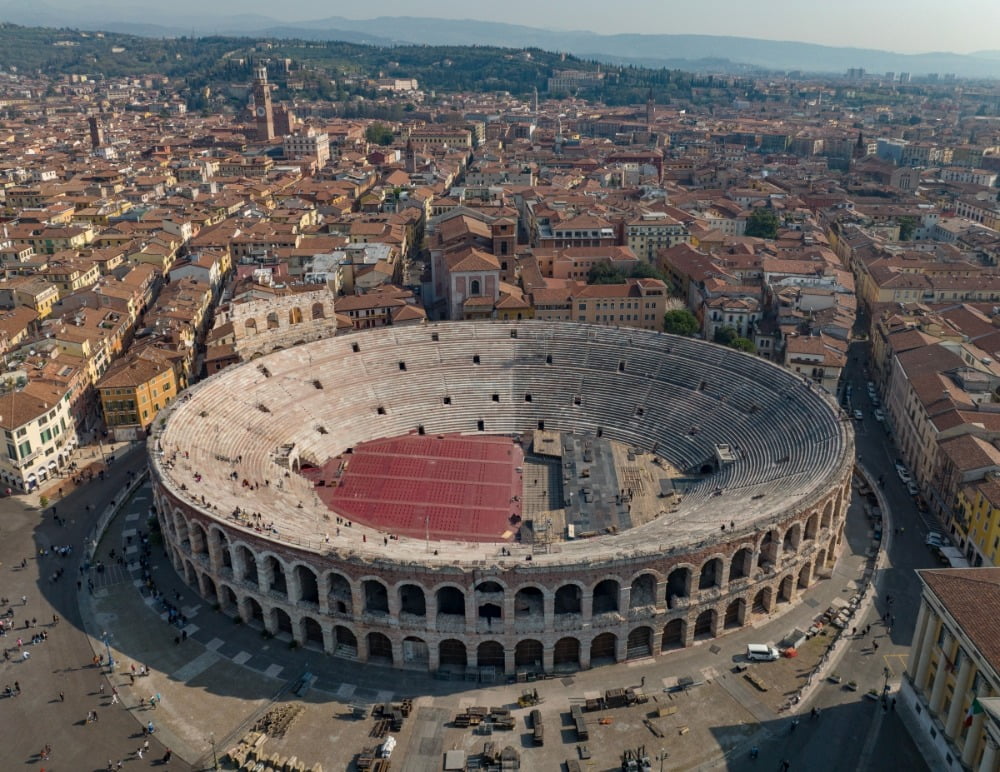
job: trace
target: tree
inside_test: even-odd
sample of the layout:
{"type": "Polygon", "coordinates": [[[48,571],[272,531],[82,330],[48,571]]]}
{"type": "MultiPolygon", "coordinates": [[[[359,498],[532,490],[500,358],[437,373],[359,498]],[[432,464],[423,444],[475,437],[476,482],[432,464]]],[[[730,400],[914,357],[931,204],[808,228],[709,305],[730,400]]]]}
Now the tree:
{"type": "Polygon", "coordinates": [[[750,339],[742,337],[737,337],[729,343],[730,348],[747,353],[755,353],[755,345],[750,339]]]}
{"type": "Polygon", "coordinates": [[[729,346],[739,337],[737,332],[733,327],[727,326],[723,326],[716,329],[714,335],[714,342],[722,345],[729,346]]]}
{"type": "Polygon", "coordinates": [[[664,331],[671,334],[691,337],[699,331],[698,320],[692,313],[685,309],[667,311],[664,318],[664,331]]]}
{"type": "Polygon", "coordinates": [[[385,146],[392,144],[394,137],[392,130],[383,124],[376,122],[371,124],[366,128],[365,135],[368,142],[385,146]]]}
{"type": "Polygon", "coordinates": [[[749,236],[769,239],[773,239],[776,237],[779,225],[779,221],[777,216],[772,209],[761,207],[753,209],[748,219],[744,235],[749,236]]]}
{"type": "Polygon", "coordinates": [[[612,267],[611,263],[602,261],[594,264],[588,273],[587,284],[621,284],[625,282],[626,276],[620,271],[612,267]]]}
{"type": "Polygon", "coordinates": [[[911,216],[903,216],[898,219],[899,231],[899,240],[904,241],[910,240],[917,226],[917,221],[915,217],[911,216]]]}

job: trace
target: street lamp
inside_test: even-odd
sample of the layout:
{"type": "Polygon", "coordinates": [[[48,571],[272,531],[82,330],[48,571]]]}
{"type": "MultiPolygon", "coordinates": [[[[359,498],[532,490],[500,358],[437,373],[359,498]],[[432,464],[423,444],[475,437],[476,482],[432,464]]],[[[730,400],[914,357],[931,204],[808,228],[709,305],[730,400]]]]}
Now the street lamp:
{"type": "Polygon", "coordinates": [[[663,767],[664,761],[669,755],[669,754],[665,749],[661,748],[659,752],[660,772],[663,772],[664,766],[663,767]]]}
{"type": "Polygon", "coordinates": [[[110,639],[108,631],[104,631],[102,634],[102,641],[106,648],[109,672],[114,672],[114,665],[115,665],[110,647],[110,639]]]}
{"type": "Polygon", "coordinates": [[[889,680],[891,675],[891,671],[888,667],[884,667],[883,672],[884,677],[883,696],[887,694],[889,690],[889,680]]]}
{"type": "Polygon", "coordinates": [[[209,739],[212,750],[213,762],[213,770],[218,770],[219,768],[215,742],[214,733],[211,733],[209,739]]]}

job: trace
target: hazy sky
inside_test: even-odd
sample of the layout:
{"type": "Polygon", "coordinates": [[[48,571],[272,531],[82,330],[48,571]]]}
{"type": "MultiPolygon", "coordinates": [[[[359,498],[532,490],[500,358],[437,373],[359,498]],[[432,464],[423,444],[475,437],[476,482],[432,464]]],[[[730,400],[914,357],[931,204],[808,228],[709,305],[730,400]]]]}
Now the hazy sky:
{"type": "MultiPolygon", "coordinates": [[[[294,22],[336,16],[367,18],[378,16],[423,16],[459,19],[472,18],[551,28],[589,30],[601,33],[671,33],[732,35],[880,49],[904,52],[950,51],[963,53],[986,49],[1000,49],[1000,0],[787,0],[530,0],[506,0],[472,3],[467,0],[380,0],[376,3],[345,2],[341,0],[284,0],[279,3],[261,0],[171,0],[170,7],[184,13],[257,13],[294,22]]],[[[74,0],[71,5],[78,9],[92,7],[147,8],[151,0],[74,0]]],[[[61,6],[70,0],[48,0],[48,5],[61,6]]]]}

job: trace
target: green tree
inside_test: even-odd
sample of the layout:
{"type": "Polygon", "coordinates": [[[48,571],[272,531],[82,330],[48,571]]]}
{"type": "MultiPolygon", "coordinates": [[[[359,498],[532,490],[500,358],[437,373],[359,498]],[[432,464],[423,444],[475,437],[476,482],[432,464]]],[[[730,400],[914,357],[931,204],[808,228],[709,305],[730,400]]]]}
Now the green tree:
{"type": "Polygon", "coordinates": [[[671,334],[691,337],[699,330],[698,320],[692,313],[685,309],[667,311],[664,318],[664,331],[671,334]]]}
{"type": "Polygon", "coordinates": [[[588,273],[587,284],[621,284],[625,282],[626,276],[620,271],[616,269],[608,262],[599,262],[594,264],[588,273]]]}
{"type": "Polygon", "coordinates": [[[392,144],[394,137],[392,130],[388,127],[381,123],[376,122],[371,124],[366,128],[365,135],[368,142],[385,146],[392,144]]]}
{"type": "Polygon", "coordinates": [[[903,216],[898,219],[899,231],[899,239],[902,241],[910,240],[917,226],[917,221],[915,217],[911,216],[903,216]]]}
{"type": "Polygon", "coordinates": [[[724,326],[717,328],[714,334],[714,342],[722,345],[729,346],[739,337],[737,332],[733,327],[727,326],[724,326]]]}
{"type": "Polygon", "coordinates": [[[747,353],[755,353],[755,345],[750,339],[743,337],[737,337],[728,345],[733,349],[747,353]]]}
{"type": "Polygon", "coordinates": [[[779,225],[779,221],[777,216],[772,209],[761,207],[753,209],[748,219],[745,231],[745,235],[755,237],[773,239],[776,237],[779,225]]]}

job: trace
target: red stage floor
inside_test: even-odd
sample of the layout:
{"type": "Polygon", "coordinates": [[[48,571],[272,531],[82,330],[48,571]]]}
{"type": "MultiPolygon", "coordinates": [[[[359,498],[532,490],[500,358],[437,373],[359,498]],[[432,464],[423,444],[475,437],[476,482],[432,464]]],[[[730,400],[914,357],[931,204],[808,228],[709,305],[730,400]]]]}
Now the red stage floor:
{"type": "Polygon", "coordinates": [[[316,491],[323,502],[342,517],[394,535],[424,538],[426,534],[435,539],[470,541],[497,541],[511,538],[517,527],[509,522],[512,515],[521,516],[521,472],[524,451],[510,437],[445,435],[425,436],[414,434],[370,442],[354,447],[353,452],[331,460],[321,469],[304,470],[304,474],[318,484],[316,491]]]}

